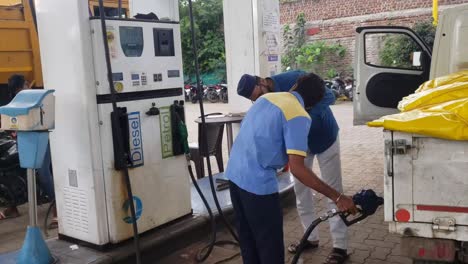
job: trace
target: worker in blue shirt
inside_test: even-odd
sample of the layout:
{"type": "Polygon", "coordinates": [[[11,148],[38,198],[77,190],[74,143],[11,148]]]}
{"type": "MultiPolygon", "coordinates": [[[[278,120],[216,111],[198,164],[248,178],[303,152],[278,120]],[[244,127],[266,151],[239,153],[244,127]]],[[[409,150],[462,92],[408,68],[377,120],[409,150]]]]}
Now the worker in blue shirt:
{"type": "MultiPolygon", "coordinates": [[[[305,163],[308,168],[312,169],[314,157],[316,156],[318,161],[321,172],[321,178],[329,185],[340,192],[343,192],[341,171],[340,148],[338,134],[339,127],[329,106],[335,102],[335,97],[333,93],[330,89],[325,88],[325,94],[322,100],[316,104],[313,108],[309,109],[308,113],[312,119],[312,122],[308,136],[308,151],[305,159],[305,163]]],[[[300,78],[307,74],[304,71],[296,70],[283,73],[266,78],[262,78],[250,75],[244,75],[243,78],[255,79],[255,87],[238,87],[238,94],[254,101],[264,94],[272,92],[282,92],[289,91],[294,88],[300,78]]],[[[347,244],[348,238],[347,231],[347,227],[339,217],[330,218],[330,230],[333,241],[333,250],[329,255],[325,263],[342,263],[348,258],[347,249],[347,244]]],[[[303,228],[306,229],[314,219],[316,219],[314,195],[313,191],[301,182],[294,178],[294,187],[298,212],[303,228]]],[[[315,229],[308,238],[308,242],[306,248],[312,249],[318,247],[319,241],[318,229],[315,229]]],[[[288,251],[295,254],[299,241],[297,241],[288,246],[288,251]]],[[[327,198],[327,210],[336,209],[335,203],[331,200],[327,198]]]]}
{"type": "MultiPolygon", "coordinates": [[[[311,108],[322,99],[325,89],[323,80],[315,74],[308,74],[299,80],[293,92],[270,93],[260,97],[247,113],[243,121],[238,135],[233,145],[225,174],[230,181],[230,194],[236,217],[243,263],[248,264],[284,264],[284,253],[282,211],[280,206],[276,170],[284,166],[289,161],[290,170],[295,177],[306,186],[320,192],[335,202],[339,210],[344,211],[356,212],[356,208],[351,198],[336,190],[318,178],[304,163],[304,159],[307,155],[308,143],[308,134],[312,120],[306,110],[311,108]]],[[[244,75],[239,82],[238,89],[247,89],[250,94],[257,84],[255,77],[244,75]]]]}

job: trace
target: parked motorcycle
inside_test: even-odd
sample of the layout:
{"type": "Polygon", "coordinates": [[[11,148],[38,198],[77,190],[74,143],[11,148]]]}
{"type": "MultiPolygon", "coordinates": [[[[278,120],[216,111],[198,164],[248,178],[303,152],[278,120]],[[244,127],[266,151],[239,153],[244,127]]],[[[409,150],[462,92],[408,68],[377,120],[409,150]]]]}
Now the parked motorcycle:
{"type": "MultiPolygon", "coordinates": [[[[197,84],[195,83],[196,84],[191,84],[190,87],[189,95],[189,99],[193,104],[197,103],[199,98],[197,84]]],[[[203,82],[201,82],[202,87],[203,86],[203,82]]],[[[204,96],[202,93],[202,100],[204,96]]]]}
{"type": "Polygon", "coordinates": [[[348,77],[346,78],[345,79],[345,95],[350,99],[348,100],[353,101],[354,87],[354,80],[352,78],[348,77]]]}
{"type": "Polygon", "coordinates": [[[220,98],[219,97],[217,85],[213,85],[215,86],[208,86],[204,91],[205,98],[212,103],[216,103],[218,102],[220,98]]]}
{"type": "Polygon", "coordinates": [[[185,101],[189,101],[190,99],[190,92],[192,85],[191,83],[185,83],[184,86],[185,101]]]}
{"type": "Polygon", "coordinates": [[[227,84],[223,83],[222,83],[219,85],[221,88],[219,92],[219,96],[220,100],[224,103],[228,103],[228,95],[227,84]]]}
{"type": "Polygon", "coordinates": [[[342,98],[348,99],[352,101],[354,87],[353,89],[353,83],[351,77],[351,83],[350,85],[347,77],[346,80],[348,80],[348,82],[343,81],[340,77],[336,77],[331,80],[327,80],[326,79],[325,84],[327,88],[331,89],[337,99],[342,98]]]}
{"type": "MultiPolygon", "coordinates": [[[[212,103],[216,103],[220,101],[224,103],[228,103],[228,97],[227,84],[223,81],[222,83],[208,86],[203,84],[202,80],[201,83],[203,89],[203,93],[200,97],[204,100],[207,100],[212,103]]],[[[193,103],[197,103],[199,98],[198,91],[196,83],[194,84],[190,84],[186,83],[184,87],[186,92],[186,100],[190,101],[193,103]]]]}

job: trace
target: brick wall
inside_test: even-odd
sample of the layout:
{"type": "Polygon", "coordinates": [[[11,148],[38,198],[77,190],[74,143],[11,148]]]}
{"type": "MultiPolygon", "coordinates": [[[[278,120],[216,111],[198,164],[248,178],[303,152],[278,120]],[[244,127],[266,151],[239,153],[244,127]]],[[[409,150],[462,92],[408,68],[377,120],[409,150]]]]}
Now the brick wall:
{"type": "MultiPolygon", "coordinates": [[[[306,28],[310,33],[307,38],[308,41],[323,40],[329,43],[339,43],[347,48],[347,52],[344,58],[329,58],[322,69],[318,69],[318,73],[324,75],[329,68],[334,68],[343,76],[348,76],[352,75],[352,68],[354,56],[355,44],[354,38],[356,33],[356,28],[362,26],[386,26],[390,25],[411,27],[418,22],[432,19],[432,14],[431,10],[432,4],[432,0],[288,0],[289,2],[280,4],[281,20],[282,24],[294,23],[297,16],[300,12],[304,13],[307,21],[306,28]]],[[[468,0],[439,0],[440,9],[442,10],[450,5],[468,3],[468,0]]]]}
{"type": "MultiPolygon", "coordinates": [[[[281,3],[281,23],[294,23],[296,17],[299,12],[304,12],[308,21],[333,19],[334,18],[351,17],[395,11],[422,8],[428,8],[432,7],[432,0],[291,0],[286,0],[290,2],[281,3]]],[[[468,0],[439,0],[439,6],[468,3],[468,0]]]]}

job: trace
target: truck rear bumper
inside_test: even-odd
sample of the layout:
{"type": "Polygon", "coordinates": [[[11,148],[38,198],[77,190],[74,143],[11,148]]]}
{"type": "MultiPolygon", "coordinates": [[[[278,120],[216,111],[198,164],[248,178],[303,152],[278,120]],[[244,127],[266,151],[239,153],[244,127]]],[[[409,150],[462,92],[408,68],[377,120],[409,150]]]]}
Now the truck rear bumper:
{"type": "Polygon", "coordinates": [[[430,238],[436,238],[454,240],[462,242],[468,242],[468,226],[456,226],[455,231],[435,230],[433,228],[433,224],[427,223],[413,223],[389,222],[389,229],[391,233],[395,233],[407,236],[419,237],[430,238]]]}
{"type": "Polygon", "coordinates": [[[457,242],[453,240],[441,239],[428,238],[414,237],[402,237],[401,250],[402,254],[413,259],[418,260],[436,261],[440,262],[453,263],[457,258],[457,242]]]}

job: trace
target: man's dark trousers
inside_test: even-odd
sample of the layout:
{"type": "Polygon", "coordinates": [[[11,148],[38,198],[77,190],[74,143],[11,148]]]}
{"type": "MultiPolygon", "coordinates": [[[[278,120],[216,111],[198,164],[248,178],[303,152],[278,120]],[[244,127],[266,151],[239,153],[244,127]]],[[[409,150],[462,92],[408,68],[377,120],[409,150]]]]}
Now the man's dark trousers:
{"type": "Polygon", "coordinates": [[[258,195],[245,191],[232,182],[230,182],[230,191],[231,199],[237,220],[237,229],[239,237],[242,256],[244,264],[284,264],[283,218],[278,193],[266,195],[258,195]]]}

